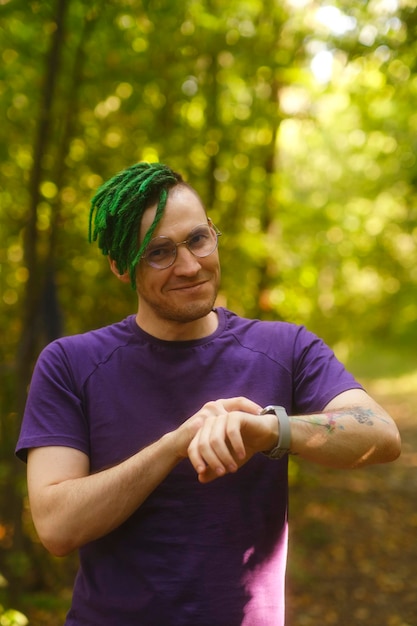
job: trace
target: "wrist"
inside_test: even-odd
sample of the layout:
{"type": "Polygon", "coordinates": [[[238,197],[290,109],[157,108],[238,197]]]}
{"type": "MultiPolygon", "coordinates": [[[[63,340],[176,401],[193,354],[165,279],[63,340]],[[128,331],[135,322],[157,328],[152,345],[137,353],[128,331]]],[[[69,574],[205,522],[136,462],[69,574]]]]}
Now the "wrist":
{"type": "Polygon", "coordinates": [[[289,417],[284,407],[275,405],[269,405],[263,409],[261,415],[274,415],[276,419],[278,434],[275,445],[272,449],[264,452],[269,458],[275,459],[279,459],[286,455],[290,452],[291,440],[291,430],[289,417]]]}
{"type": "Polygon", "coordinates": [[[276,416],[273,411],[266,413],[261,413],[263,419],[268,420],[267,424],[268,428],[268,433],[262,449],[262,452],[266,454],[277,446],[279,438],[279,423],[276,416]]]}
{"type": "Polygon", "coordinates": [[[174,463],[178,463],[188,456],[187,451],[188,446],[187,443],[189,441],[184,438],[178,430],[168,432],[163,435],[160,440],[161,447],[166,451],[167,456],[172,456],[174,463]]]}

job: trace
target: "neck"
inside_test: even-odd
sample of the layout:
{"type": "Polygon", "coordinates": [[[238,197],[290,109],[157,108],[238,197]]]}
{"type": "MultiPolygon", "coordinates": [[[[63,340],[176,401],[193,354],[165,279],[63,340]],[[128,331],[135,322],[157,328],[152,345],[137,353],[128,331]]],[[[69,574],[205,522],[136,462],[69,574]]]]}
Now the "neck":
{"type": "Polygon", "coordinates": [[[209,336],[217,329],[218,323],[218,318],[217,313],[213,310],[202,318],[188,322],[159,319],[154,315],[151,319],[146,319],[139,310],[136,316],[136,324],[143,330],[149,334],[159,339],[167,341],[188,341],[198,339],[209,336]]]}

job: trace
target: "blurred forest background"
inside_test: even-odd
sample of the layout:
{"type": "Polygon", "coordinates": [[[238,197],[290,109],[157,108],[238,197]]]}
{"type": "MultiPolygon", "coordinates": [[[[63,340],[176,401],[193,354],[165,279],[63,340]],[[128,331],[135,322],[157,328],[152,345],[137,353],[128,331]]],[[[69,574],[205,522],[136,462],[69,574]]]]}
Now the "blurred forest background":
{"type": "Polygon", "coordinates": [[[224,234],[220,241],[223,274],[220,303],[246,316],[301,322],[322,336],[360,377],[402,376],[417,369],[417,11],[415,0],[181,0],[0,0],[0,233],[0,605],[0,625],[25,624],[28,606],[62,606],[68,599],[75,562],[49,558],[33,533],[26,497],[24,467],[12,458],[32,367],[41,348],[54,338],[110,323],[134,311],[134,293],[111,276],[106,260],[86,240],[90,197],[103,180],[139,160],[165,162],[182,173],[200,193],[214,221],[224,234]]]}

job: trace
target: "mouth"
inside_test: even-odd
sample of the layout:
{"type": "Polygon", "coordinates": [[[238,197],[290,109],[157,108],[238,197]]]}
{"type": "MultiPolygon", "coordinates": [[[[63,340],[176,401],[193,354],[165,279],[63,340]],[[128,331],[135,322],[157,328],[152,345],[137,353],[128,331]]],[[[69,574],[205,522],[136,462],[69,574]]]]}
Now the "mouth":
{"type": "Polygon", "coordinates": [[[209,282],[208,280],[203,280],[205,281],[200,281],[195,283],[178,285],[170,288],[170,291],[175,291],[184,293],[188,293],[197,292],[209,282]]]}

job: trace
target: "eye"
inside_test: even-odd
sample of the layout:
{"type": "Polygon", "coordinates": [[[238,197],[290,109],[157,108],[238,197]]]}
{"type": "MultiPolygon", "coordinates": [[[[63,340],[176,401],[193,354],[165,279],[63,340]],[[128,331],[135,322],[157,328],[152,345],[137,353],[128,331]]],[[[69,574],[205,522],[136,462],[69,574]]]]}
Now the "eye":
{"type": "Polygon", "coordinates": [[[192,248],[197,249],[202,248],[206,245],[210,238],[209,232],[207,229],[203,229],[196,232],[191,235],[188,240],[188,245],[192,248]]]}
{"type": "Polygon", "coordinates": [[[147,250],[146,256],[149,261],[158,262],[172,256],[173,252],[173,247],[168,244],[164,244],[166,245],[155,246],[147,250]]]}

